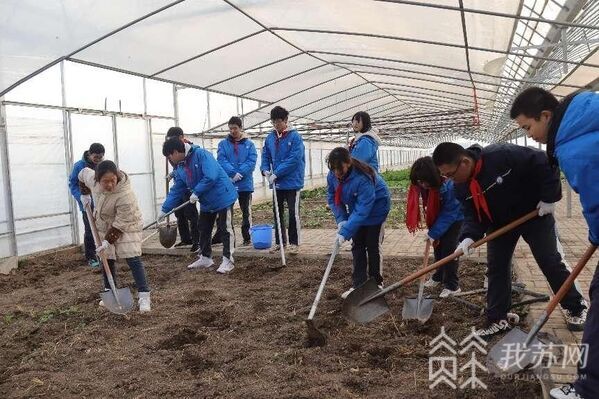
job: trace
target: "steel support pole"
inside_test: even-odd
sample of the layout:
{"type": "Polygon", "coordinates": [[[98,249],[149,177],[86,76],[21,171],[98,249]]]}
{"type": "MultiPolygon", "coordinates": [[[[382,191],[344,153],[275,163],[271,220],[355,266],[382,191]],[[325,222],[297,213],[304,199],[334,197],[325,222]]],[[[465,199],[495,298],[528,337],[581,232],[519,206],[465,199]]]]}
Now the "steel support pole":
{"type": "Polygon", "coordinates": [[[14,205],[12,195],[12,188],[10,174],[10,167],[8,147],[8,135],[6,113],[5,106],[3,102],[4,97],[0,95],[0,150],[1,166],[4,184],[4,194],[5,212],[7,220],[7,232],[10,236],[10,256],[18,256],[14,216],[14,205]]]}

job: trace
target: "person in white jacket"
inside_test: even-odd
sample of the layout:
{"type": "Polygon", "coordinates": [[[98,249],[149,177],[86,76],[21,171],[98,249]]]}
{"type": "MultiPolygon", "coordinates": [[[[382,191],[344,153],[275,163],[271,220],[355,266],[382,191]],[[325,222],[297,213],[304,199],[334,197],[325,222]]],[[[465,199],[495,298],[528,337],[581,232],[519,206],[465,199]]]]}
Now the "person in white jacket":
{"type": "MultiPolygon", "coordinates": [[[[138,292],[140,312],[147,312],[151,310],[150,289],[148,285],[145,270],[140,258],[142,241],[142,216],[130,179],[126,173],[118,169],[114,162],[106,160],[98,164],[95,171],[90,168],[84,168],[78,175],[82,192],[81,200],[84,207],[91,202],[92,198],[95,205],[93,215],[102,243],[95,249],[99,256],[102,252],[108,258],[108,262],[111,272],[116,281],[115,264],[117,258],[124,258],[131,270],[138,292]]],[[[110,289],[104,270],[104,290],[110,289]]],[[[100,305],[104,305],[101,300],[100,305]]]]}

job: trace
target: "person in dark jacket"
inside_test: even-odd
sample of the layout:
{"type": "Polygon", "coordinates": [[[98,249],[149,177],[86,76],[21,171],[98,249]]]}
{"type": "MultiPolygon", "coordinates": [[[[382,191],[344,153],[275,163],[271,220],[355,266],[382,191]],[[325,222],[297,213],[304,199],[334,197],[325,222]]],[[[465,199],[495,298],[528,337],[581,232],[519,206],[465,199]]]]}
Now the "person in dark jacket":
{"type": "MultiPolygon", "coordinates": [[[[279,106],[275,106],[270,113],[271,121],[274,128],[267,136],[264,142],[260,171],[268,180],[271,186],[275,187],[279,211],[279,225],[281,226],[283,243],[279,243],[278,229],[275,233],[276,245],[271,252],[279,251],[279,245],[286,245],[289,235],[289,253],[293,255],[298,253],[301,239],[300,212],[300,192],[304,185],[305,165],[305,150],[302,138],[299,133],[288,125],[288,111],[279,106]],[[286,201],[289,214],[289,221],[288,236],[284,222],[284,205],[286,201]]],[[[273,202],[273,213],[276,211],[273,202]]]]}
{"type": "Polygon", "coordinates": [[[356,134],[352,139],[349,145],[349,150],[352,157],[362,161],[370,165],[376,172],[380,172],[378,158],[378,148],[381,143],[380,138],[374,128],[372,128],[370,115],[363,111],[359,111],[352,118],[352,127],[356,134]]]}
{"type": "MultiPolygon", "coordinates": [[[[416,160],[410,169],[410,178],[411,184],[409,188],[406,211],[406,224],[409,231],[413,233],[420,228],[420,198],[424,209],[426,227],[429,229],[426,238],[431,244],[434,249],[434,259],[437,261],[453,253],[457,247],[460,230],[464,219],[461,204],[456,198],[454,184],[450,179],[442,178],[431,157],[427,156],[416,160]]],[[[459,261],[457,259],[439,268],[425,283],[425,287],[433,288],[443,283],[444,288],[439,296],[443,298],[460,292],[458,270],[459,261]]]]}
{"type": "MultiPolygon", "coordinates": [[[[592,245],[599,246],[599,95],[590,91],[572,93],[560,102],[549,92],[536,86],[523,91],[515,100],[509,114],[531,138],[540,143],[547,144],[547,152],[551,161],[560,167],[573,190],[579,194],[583,213],[589,229],[588,240],[592,245]]],[[[589,295],[591,302],[589,312],[581,343],[586,346],[586,363],[579,365],[577,382],[553,389],[549,394],[555,399],[599,398],[599,265],[597,265],[590,286],[589,295]]]]}
{"type": "Polygon", "coordinates": [[[339,147],[332,150],[327,159],[329,170],[327,177],[328,191],[327,202],[335,217],[338,226],[337,239],[339,245],[352,238],[353,271],[352,276],[352,287],[341,295],[344,299],[356,288],[365,283],[369,277],[374,278],[379,285],[383,284],[381,244],[383,239],[383,225],[388,215],[391,205],[390,193],[386,184],[380,175],[370,165],[351,157],[347,148],[339,147]]]}
{"type": "MultiPolygon", "coordinates": [[[[474,253],[470,246],[485,235],[536,209],[539,216],[487,243],[488,282],[487,303],[487,325],[475,332],[483,338],[511,330],[512,326],[506,316],[511,304],[511,262],[514,250],[520,237],[526,241],[553,291],[557,292],[570,273],[566,265],[556,231],[553,214],[556,202],[561,199],[561,187],[558,172],[550,166],[546,154],[541,151],[511,144],[493,144],[486,147],[472,146],[466,150],[458,144],[446,142],[438,145],[433,152],[433,159],[441,174],[455,182],[457,198],[462,202],[465,216],[458,247],[467,256],[474,253]]],[[[587,305],[578,289],[573,286],[560,303],[565,310],[568,327],[572,330],[582,330],[586,319],[587,305]]]]}
{"type": "MultiPolygon", "coordinates": [[[[218,143],[217,160],[234,184],[238,192],[239,200],[239,204],[242,214],[242,223],[241,230],[243,238],[243,246],[251,245],[250,229],[251,225],[251,206],[252,194],[254,190],[253,175],[257,159],[257,152],[254,144],[249,138],[245,137],[242,128],[242,122],[241,118],[235,116],[230,118],[228,125],[230,133],[228,137],[218,143]]],[[[212,240],[212,243],[221,242],[221,231],[218,230],[212,240]]]]}
{"type": "Polygon", "coordinates": [[[228,273],[234,269],[235,234],[232,221],[232,207],[237,199],[237,191],[230,179],[211,153],[197,146],[185,143],[176,138],[172,138],[163,143],[163,154],[172,162],[177,165],[175,183],[171,188],[162,206],[158,220],[164,219],[166,213],[182,203],[187,191],[191,190],[192,194],[189,198],[192,204],[200,202],[200,252],[199,259],[188,266],[189,269],[200,268],[210,268],[214,263],[212,259],[211,233],[218,215],[223,233],[223,257],[221,265],[217,270],[218,273],[228,273]]]}
{"type": "MultiPolygon", "coordinates": [[[[81,194],[80,183],[78,177],[79,173],[85,168],[88,167],[95,170],[96,165],[103,161],[105,150],[103,145],[99,143],[93,143],[88,150],[84,152],[82,158],[74,164],[68,182],[70,191],[72,195],[77,202],[82,215],[84,226],[84,242],[85,256],[89,266],[96,268],[100,267],[96,256],[95,245],[88,218],[84,209],[84,205],[81,200],[81,194]]],[[[93,203],[91,203],[92,208],[93,210],[93,203]]]]}
{"type": "MultiPolygon", "coordinates": [[[[198,211],[196,205],[190,203],[190,204],[175,212],[180,239],[179,243],[175,244],[175,247],[179,247],[191,245],[190,252],[196,253],[199,249],[199,220],[198,211]]],[[[185,138],[183,130],[179,127],[172,127],[167,131],[166,138],[167,140],[172,137],[176,137],[183,142],[191,145],[193,143],[185,138]]],[[[177,176],[175,170],[177,166],[171,163],[173,171],[167,175],[167,180],[170,181],[177,176]]],[[[188,201],[192,191],[188,190],[183,197],[183,202],[188,201]]]]}

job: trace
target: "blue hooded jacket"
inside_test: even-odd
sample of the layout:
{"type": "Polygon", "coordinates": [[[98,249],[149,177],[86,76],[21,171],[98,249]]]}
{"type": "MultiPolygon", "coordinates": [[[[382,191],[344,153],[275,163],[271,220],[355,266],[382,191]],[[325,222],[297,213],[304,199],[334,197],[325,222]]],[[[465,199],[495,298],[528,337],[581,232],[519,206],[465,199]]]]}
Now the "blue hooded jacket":
{"type": "MultiPolygon", "coordinates": [[[[78,176],[81,170],[88,167],[95,170],[95,165],[90,161],[88,159],[88,150],[83,153],[82,159],[76,162],[73,167],[72,171],[69,177],[69,188],[72,195],[77,202],[82,213],[85,213],[83,206],[80,199],[81,195],[78,176]]],[[[93,202],[92,204],[92,210],[93,208],[93,202]]]]}
{"type": "Polygon", "coordinates": [[[372,129],[364,133],[359,133],[354,140],[349,149],[352,157],[368,164],[375,169],[376,172],[380,172],[378,159],[377,155],[380,139],[376,133],[372,129]]]}
{"type": "Polygon", "coordinates": [[[184,160],[178,164],[175,170],[176,175],[174,184],[171,188],[162,206],[162,211],[166,213],[170,211],[183,202],[183,197],[189,189],[199,197],[200,211],[213,213],[229,207],[233,205],[237,199],[237,191],[229,178],[210,152],[192,144],[184,160]]]}
{"type": "Polygon", "coordinates": [[[253,173],[256,165],[257,157],[257,152],[254,143],[247,138],[242,138],[237,145],[237,153],[235,150],[235,145],[231,135],[218,143],[217,158],[218,162],[231,179],[236,173],[240,173],[243,177],[241,180],[233,183],[239,192],[254,192],[253,173]]]}
{"type": "Polygon", "coordinates": [[[352,168],[344,180],[341,195],[341,206],[335,205],[335,192],[340,182],[332,171],[327,174],[328,190],[328,203],[335,217],[337,223],[347,221],[339,231],[346,239],[350,239],[358,230],[362,226],[366,226],[382,224],[386,219],[390,210],[391,204],[390,193],[386,184],[380,175],[376,173],[376,182],[372,181],[371,177],[354,168],[352,168]]]}
{"type": "Polygon", "coordinates": [[[278,190],[299,190],[304,187],[305,165],[305,151],[303,141],[296,129],[292,129],[279,139],[274,130],[266,137],[262,153],[261,172],[270,171],[272,166],[273,172],[277,177],[275,183],[278,190]]]}
{"type": "Polygon", "coordinates": [[[441,238],[455,222],[462,221],[464,218],[460,201],[456,198],[453,180],[447,179],[442,185],[439,190],[441,208],[437,217],[437,218],[429,230],[427,235],[432,239],[437,240],[441,238]]]}
{"type": "Polygon", "coordinates": [[[584,92],[574,96],[565,111],[555,137],[555,155],[564,174],[573,190],[579,194],[584,216],[589,228],[589,239],[592,244],[599,245],[599,101],[599,94],[592,92],[584,92]]]}

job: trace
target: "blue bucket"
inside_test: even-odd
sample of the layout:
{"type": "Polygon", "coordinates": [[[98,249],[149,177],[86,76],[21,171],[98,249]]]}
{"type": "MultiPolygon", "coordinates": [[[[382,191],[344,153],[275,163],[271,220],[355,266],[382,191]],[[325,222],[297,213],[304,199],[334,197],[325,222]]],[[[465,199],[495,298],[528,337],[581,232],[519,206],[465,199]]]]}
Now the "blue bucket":
{"type": "Polygon", "coordinates": [[[266,249],[271,248],[272,244],[272,234],[273,226],[268,224],[262,224],[250,227],[251,239],[254,249],[266,249]]]}

